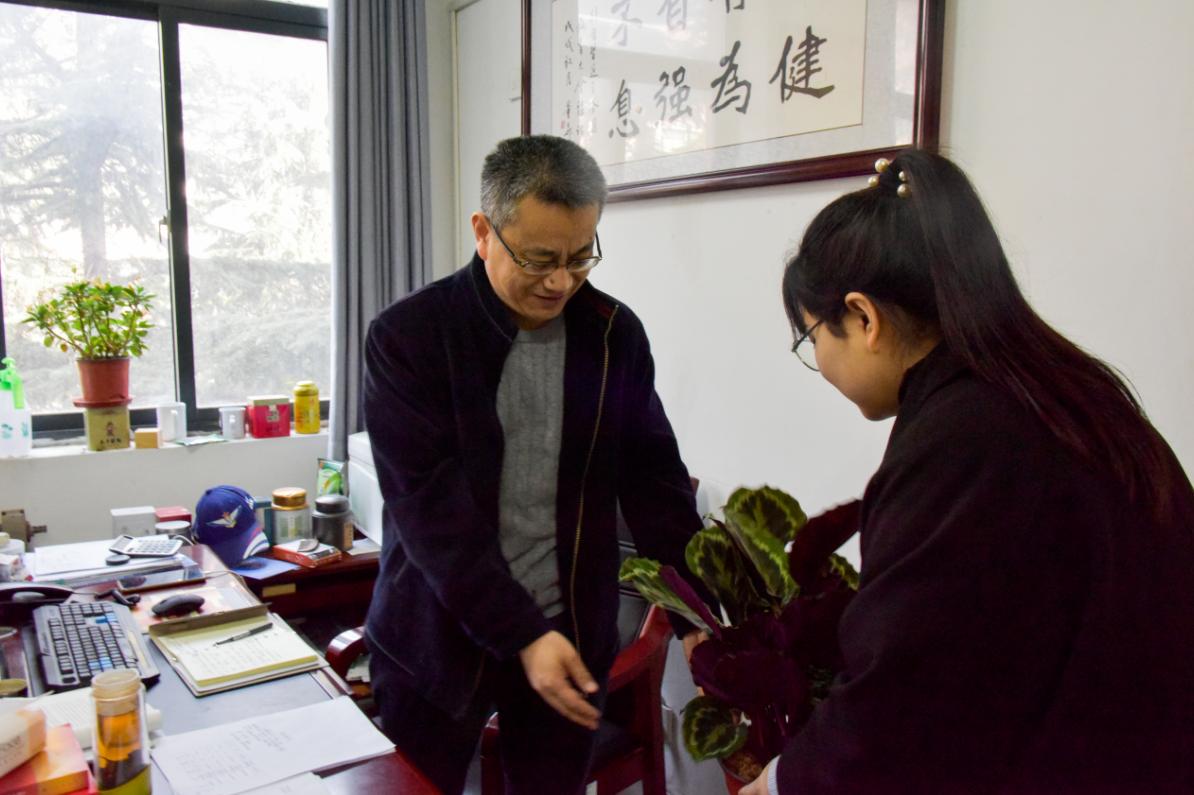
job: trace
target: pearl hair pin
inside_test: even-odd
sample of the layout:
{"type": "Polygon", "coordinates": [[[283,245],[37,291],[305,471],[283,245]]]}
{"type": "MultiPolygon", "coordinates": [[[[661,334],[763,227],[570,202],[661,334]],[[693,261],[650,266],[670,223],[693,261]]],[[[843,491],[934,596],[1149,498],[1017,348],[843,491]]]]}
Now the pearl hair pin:
{"type": "MultiPolygon", "coordinates": [[[[879,182],[879,175],[883,173],[890,165],[890,161],[886,158],[880,158],[875,161],[874,167],[877,174],[868,177],[868,187],[876,187],[879,182]]],[[[897,195],[902,198],[907,197],[910,191],[906,172],[901,170],[897,175],[900,183],[896,191],[897,195]]]]}

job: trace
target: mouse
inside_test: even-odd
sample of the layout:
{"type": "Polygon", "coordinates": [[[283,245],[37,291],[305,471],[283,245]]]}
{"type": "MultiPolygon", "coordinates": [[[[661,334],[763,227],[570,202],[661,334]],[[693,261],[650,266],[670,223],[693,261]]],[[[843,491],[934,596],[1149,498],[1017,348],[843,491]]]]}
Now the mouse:
{"type": "Polygon", "coordinates": [[[185,615],[199,609],[204,603],[204,598],[195,594],[184,594],[171,596],[152,606],[152,612],[159,617],[172,617],[185,615]]]}

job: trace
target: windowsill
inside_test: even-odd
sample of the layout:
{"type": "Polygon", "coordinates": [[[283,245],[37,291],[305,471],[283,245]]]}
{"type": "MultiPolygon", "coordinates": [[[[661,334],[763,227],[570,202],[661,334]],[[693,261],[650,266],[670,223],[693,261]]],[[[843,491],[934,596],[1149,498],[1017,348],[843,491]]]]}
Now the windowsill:
{"type": "Polygon", "coordinates": [[[85,438],[79,437],[57,440],[52,439],[35,440],[33,449],[29,457],[2,459],[9,461],[58,458],[74,456],[153,453],[165,451],[190,450],[248,444],[285,444],[294,439],[326,438],[329,433],[325,424],[317,434],[302,434],[292,433],[288,436],[258,438],[249,436],[239,439],[188,445],[180,445],[173,442],[167,442],[156,448],[138,448],[131,446],[127,448],[98,451],[89,450],[85,438]]]}

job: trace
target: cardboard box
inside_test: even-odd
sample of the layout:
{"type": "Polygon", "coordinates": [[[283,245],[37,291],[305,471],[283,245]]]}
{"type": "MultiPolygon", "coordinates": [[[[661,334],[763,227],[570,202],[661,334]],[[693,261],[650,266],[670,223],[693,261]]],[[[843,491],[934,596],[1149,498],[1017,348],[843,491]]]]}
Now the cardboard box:
{"type": "Polygon", "coordinates": [[[249,398],[249,405],[246,410],[246,424],[249,434],[255,438],[264,438],[290,436],[291,407],[288,397],[281,395],[259,396],[249,398]]]}
{"type": "Polygon", "coordinates": [[[128,404],[120,406],[84,409],[84,420],[89,449],[95,451],[118,449],[127,449],[130,444],[130,425],[128,404]]]}

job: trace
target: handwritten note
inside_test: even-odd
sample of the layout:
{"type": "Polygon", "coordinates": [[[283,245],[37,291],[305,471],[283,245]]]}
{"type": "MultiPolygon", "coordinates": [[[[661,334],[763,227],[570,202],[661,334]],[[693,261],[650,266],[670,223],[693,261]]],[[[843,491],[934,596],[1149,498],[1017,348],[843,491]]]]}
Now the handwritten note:
{"type": "Polygon", "coordinates": [[[180,633],[159,636],[158,641],[178,664],[182,665],[198,685],[209,685],[253,674],[266,672],[318,660],[318,654],[281,620],[274,621],[275,629],[218,646],[218,642],[274,619],[260,616],[180,633]]]}
{"type": "Polygon", "coordinates": [[[151,754],[178,795],[229,795],[283,781],[301,773],[319,771],[389,753],[394,747],[347,697],[343,697],[300,708],[163,738],[151,754]]]}

